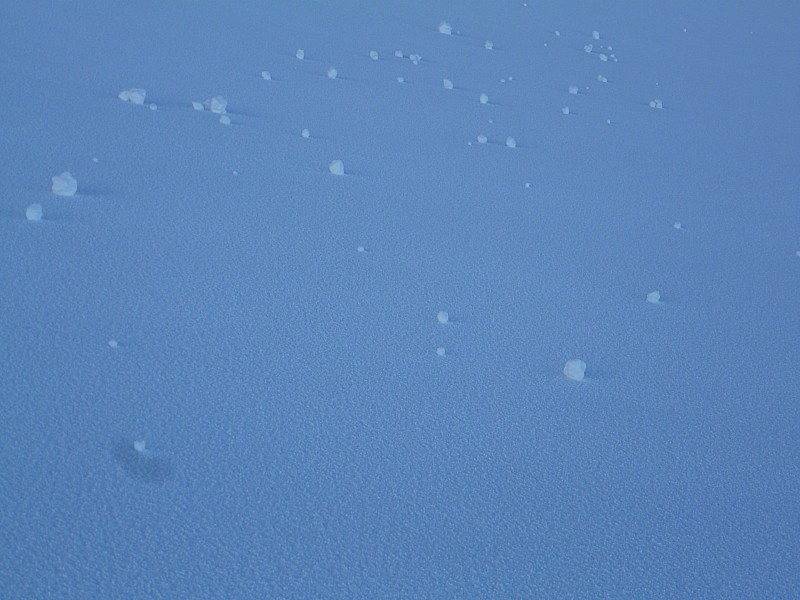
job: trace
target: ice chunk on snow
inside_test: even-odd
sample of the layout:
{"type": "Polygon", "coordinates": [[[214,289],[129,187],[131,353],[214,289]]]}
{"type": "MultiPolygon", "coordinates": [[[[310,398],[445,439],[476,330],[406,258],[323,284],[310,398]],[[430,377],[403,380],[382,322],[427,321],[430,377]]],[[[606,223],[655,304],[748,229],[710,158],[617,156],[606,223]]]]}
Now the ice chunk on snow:
{"type": "Polygon", "coordinates": [[[145,453],[146,451],[146,445],[144,440],[136,440],[138,441],[134,441],[133,446],[134,450],[138,453],[145,453]]]}
{"type": "Polygon", "coordinates": [[[568,90],[570,94],[577,95],[578,93],[578,86],[574,85],[570,86],[569,86],[568,90]]]}
{"type": "Polygon", "coordinates": [[[570,114],[570,110],[568,106],[561,108],[561,110],[562,114],[567,115],[569,115],[570,114]]]}
{"type": "Polygon", "coordinates": [[[659,303],[660,301],[660,295],[659,291],[653,291],[649,293],[648,293],[646,298],[648,303],[659,303]]]}
{"type": "Polygon", "coordinates": [[[509,136],[506,140],[506,146],[509,148],[516,148],[516,142],[514,138],[509,136]]]}
{"type": "Polygon", "coordinates": [[[600,60],[604,62],[606,62],[608,61],[608,57],[606,54],[602,53],[599,56],[600,60]]]}
{"type": "Polygon", "coordinates": [[[596,79],[600,82],[606,83],[608,81],[606,77],[602,75],[598,75],[596,79]]]}
{"type": "Polygon", "coordinates": [[[332,67],[330,67],[327,71],[327,77],[330,79],[336,79],[338,75],[338,72],[336,68],[332,67]]]}
{"type": "Polygon", "coordinates": [[[448,324],[449,322],[449,316],[447,312],[445,311],[439,311],[437,314],[437,320],[439,324],[448,324]]]}
{"type": "Polygon", "coordinates": [[[600,39],[600,35],[599,31],[595,30],[593,32],[592,30],[592,35],[593,39],[598,40],[600,39]]]}
{"type": "Polygon", "coordinates": [[[26,217],[28,221],[33,222],[37,222],[41,220],[43,215],[43,210],[41,204],[36,203],[28,206],[26,210],[26,217]]]}
{"type": "Polygon", "coordinates": [[[196,101],[192,101],[192,106],[194,110],[199,111],[203,111],[204,107],[202,103],[196,101]]]}
{"type": "Polygon", "coordinates": [[[423,57],[419,54],[414,53],[416,54],[413,54],[409,55],[409,58],[414,65],[418,65],[421,61],[423,57]]]}
{"type": "Polygon", "coordinates": [[[436,351],[438,356],[442,357],[445,356],[445,348],[443,347],[438,347],[436,351]]]}
{"type": "Polygon", "coordinates": [[[336,175],[343,175],[345,174],[343,161],[338,159],[332,161],[329,165],[329,170],[331,174],[336,175]]]}
{"type": "Polygon", "coordinates": [[[379,58],[378,52],[374,50],[371,50],[369,54],[370,58],[373,60],[377,61],[379,58]]]}
{"type": "Polygon", "coordinates": [[[477,137],[477,141],[482,144],[483,144],[487,143],[488,139],[486,135],[482,134],[479,134],[477,137]]]}
{"type": "Polygon", "coordinates": [[[492,50],[493,48],[493,42],[489,40],[487,40],[484,45],[484,48],[488,50],[492,50]]]}
{"type": "Polygon", "coordinates": [[[587,53],[591,53],[593,50],[593,46],[592,44],[588,44],[584,46],[584,51],[587,53]]]}
{"type": "Polygon", "coordinates": [[[399,75],[396,79],[398,83],[405,83],[405,81],[404,77],[400,76],[399,75]]]}
{"type": "Polygon", "coordinates": [[[663,102],[659,99],[655,99],[650,101],[649,106],[654,109],[662,109],[663,107],[663,102]]]}
{"type": "Polygon", "coordinates": [[[113,348],[117,348],[119,344],[118,343],[116,339],[110,339],[108,342],[109,347],[113,348]]]}
{"type": "Polygon", "coordinates": [[[452,90],[454,86],[452,81],[448,79],[443,79],[443,87],[448,90],[452,90]]]}
{"type": "Polygon", "coordinates": [[[479,98],[480,103],[485,105],[486,104],[488,103],[489,99],[487,94],[486,93],[482,93],[479,98]]]}
{"type": "Polygon", "coordinates": [[[205,108],[216,114],[226,114],[227,100],[223,97],[218,95],[204,102],[205,108]]]}
{"type": "Polygon", "coordinates": [[[262,79],[267,81],[271,80],[271,73],[268,71],[262,71],[261,73],[261,77],[262,79]]]}
{"type": "Polygon", "coordinates": [[[303,49],[298,49],[295,54],[296,58],[300,60],[303,60],[305,56],[304,51],[303,49]]]}
{"type": "Polygon", "coordinates": [[[678,221],[677,221],[673,224],[673,228],[678,229],[682,229],[682,223],[678,221]]]}
{"type": "Polygon", "coordinates": [[[219,121],[221,124],[225,125],[229,125],[231,124],[231,120],[229,116],[225,114],[224,114],[220,116],[219,121]]]}
{"type": "Polygon", "coordinates": [[[452,28],[450,24],[444,21],[443,21],[439,24],[438,29],[438,31],[443,34],[447,35],[451,35],[452,33],[452,28]]]}
{"type": "Polygon", "coordinates": [[[122,91],[118,94],[118,98],[124,101],[139,105],[143,105],[145,100],[146,92],[145,90],[138,88],[130,88],[132,89],[122,91]]]}
{"type": "Polygon", "coordinates": [[[54,176],[52,178],[52,193],[61,196],[74,196],[77,190],[77,180],[68,172],[64,172],[60,175],[54,176]]]}
{"type": "Polygon", "coordinates": [[[310,133],[309,129],[305,128],[301,131],[301,136],[306,139],[310,138],[310,133]]]}
{"type": "Polygon", "coordinates": [[[563,372],[565,376],[569,379],[577,381],[581,381],[584,379],[584,375],[586,368],[586,363],[579,359],[571,359],[566,362],[563,372]]]}
{"type": "Polygon", "coordinates": [[[394,52],[394,56],[398,58],[403,58],[404,56],[403,52],[401,50],[397,50],[394,52]]]}

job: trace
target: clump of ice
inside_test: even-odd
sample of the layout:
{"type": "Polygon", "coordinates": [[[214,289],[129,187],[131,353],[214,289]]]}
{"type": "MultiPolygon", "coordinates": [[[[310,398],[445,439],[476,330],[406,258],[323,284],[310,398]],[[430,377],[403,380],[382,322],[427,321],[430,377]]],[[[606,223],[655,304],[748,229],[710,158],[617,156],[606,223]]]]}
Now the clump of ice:
{"type": "Polygon", "coordinates": [[[600,60],[604,62],[606,62],[608,61],[608,57],[606,54],[602,53],[599,56],[600,60]]]}
{"type": "Polygon", "coordinates": [[[221,124],[225,125],[229,125],[231,124],[231,120],[229,116],[225,114],[224,114],[220,116],[219,121],[221,124]]]}
{"type": "Polygon", "coordinates": [[[143,105],[145,101],[146,91],[142,89],[138,88],[130,88],[132,89],[122,91],[118,94],[118,98],[124,101],[139,105],[143,105]]]}
{"type": "Polygon", "coordinates": [[[647,302],[655,304],[660,302],[660,295],[659,291],[653,291],[649,293],[648,293],[646,297],[647,302]]]}
{"type": "Polygon", "coordinates": [[[439,24],[438,29],[438,31],[443,34],[447,35],[451,35],[452,33],[452,28],[450,24],[445,21],[443,21],[439,24]]]}
{"type": "Polygon", "coordinates": [[[157,105],[158,104],[152,103],[149,104],[149,109],[153,111],[157,111],[158,108],[157,105]]]}
{"type": "Polygon", "coordinates": [[[531,189],[531,184],[530,182],[526,182],[524,185],[525,189],[531,189]]]}
{"type": "Polygon", "coordinates": [[[213,113],[220,114],[226,114],[227,100],[223,97],[219,95],[204,102],[204,107],[209,110],[213,113]]]}
{"type": "Polygon", "coordinates": [[[298,49],[295,54],[295,55],[297,59],[302,60],[305,58],[305,54],[303,49],[298,49]]]}
{"type": "Polygon", "coordinates": [[[400,76],[399,75],[396,79],[398,83],[405,83],[405,81],[404,77],[400,76]]]}
{"type": "Polygon", "coordinates": [[[446,79],[443,79],[443,87],[448,90],[452,90],[454,87],[453,82],[449,79],[444,78],[446,79]]]}
{"type": "Polygon", "coordinates": [[[569,86],[568,90],[570,94],[577,95],[578,93],[578,86],[574,85],[570,86],[569,86]]]}
{"type": "Polygon", "coordinates": [[[398,58],[404,58],[404,55],[402,51],[401,50],[397,50],[394,52],[394,56],[398,58]]]}
{"type": "Polygon", "coordinates": [[[115,339],[110,339],[108,342],[109,347],[113,348],[117,348],[118,346],[119,345],[117,340],[115,339]]]}
{"type": "Polygon", "coordinates": [[[146,452],[146,445],[144,440],[138,440],[133,442],[133,447],[136,452],[141,454],[146,452]]]}
{"type": "Polygon", "coordinates": [[[436,351],[438,356],[441,357],[445,356],[445,354],[446,352],[444,347],[438,347],[436,351]]]}
{"type": "Polygon", "coordinates": [[[516,148],[516,142],[514,138],[510,136],[508,136],[505,143],[508,148],[516,148]]]}
{"type": "Polygon", "coordinates": [[[477,140],[480,144],[484,144],[487,143],[488,139],[486,135],[482,134],[480,134],[477,136],[477,140]]]}
{"type": "Polygon", "coordinates": [[[570,114],[570,110],[568,106],[561,108],[561,110],[562,114],[567,115],[569,115],[570,114]]]}
{"type": "Polygon", "coordinates": [[[423,57],[419,54],[416,53],[414,54],[409,55],[409,58],[414,65],[418,65],[421,61],[423,57]]]}
{"type": "Polygon", "coordinates": [[[41,204],[36,203],[28,206],[26,210],[26,219],[31,222],[36,222],[41,221],[43,214],[43,210],[41,204]]]}
{"type": "Polygon", "coordinates": [[[662,100],[658,99],[654,99],[649,102],[649,106],[654,109],[661,109],[663,108],[663,104],[662,100]]]}
{"type": "Polygon", "coordinates": [[[485,105],[486,104],[488,103],[489,99],[487,94],[486,93],[482,93],[479,98],[480,103],[485,105]]]}
{"type": "Polygon", "coordinates": [[[588,44],[584,46],[584,51],[587,53],[591,53],[593,50],[593,46],[592,44],[588,44]]]}
{"type": "Polygon", "coordinates": [[[268,71],[262,71],[261,74],[261,78],[264,80],[268,81],[272,79],[271,77],[271,73],[268,71]]]}
{"type": "Polygon", "coordinates": [[[379,56],[377,51],[373,50],[372,49],[369,53],[370,58],[375,61],[379,60],[379,56]]]}
{"type": "Polygon", "coordinates": [[[307,139],[310,137],[310,133],[309,129],[305,128],[303,130],[302,128],[301,135],[302,137],[307,139]]]}
{"type": "Polygon", "coordinates": [[[439,311],[437,314],[437,319],[438,323],[444,325],[449,323],[449,316],[447,312],[445,311],[439,311]]]}
{"type": "Polygon", "coordinates": [[[571,359],[566,362],[563,372],[565,376],[569,379],[577,381],[581,381],[584,379],[584,375],[586,368],[586,363],[579,359],[571,359]]]}
{"type": "Polygon", "coordinates": [[[95,157],[93,157],[92,160],[92,162],[96,164],[99,163],[99,158],[95,157]]]}
{"type": "Polygon", "coordinates": [[[332,161],[329,165],[329,170],[331,174],[336,175],[345,175],[344,165],[342,160],[337,159],[332,161]]]}
{"type": "Polygon", "coordinates": [[[192,101],[192,106],[194,110],[199,111],[204,111],[204,107],[202,103],[197,101],[192,101]]]}
{"type": "Polygon", "coordinates": [[[606,77],[602,75],[598,75],[596,79],[600,82],[606,83],[608,81],[606,77]]]}
{"type": "Polygon", "coordinates": [[[673,223],[673,228],[678,230],[682,229],[682,223],[678,221],[677,221],[673,223]]]}
{"type": "Polygon", "coordinates": [[[330,79],[336,79],[338,75],[338,72],[336,68],[332,67],[330,67],[327,71],[327,77],[330,79]]]}
{"type": "Polygon", "coordinates": [[[484,45],[484,48],[488,50],[492,50],[493,48],[493,43],[491,40],[487,40],[484,45]]]}
{"type": "Polygon", "coordinates": [[[366,253],[366,251],[365,247],[360,245],[360,246],[357,247],[357,251],[360,253],[366,253]]]}
{"type": "Polygon", "coordinates": [[[555,36],[559,37],[561,34],[559,30],[555,30],[554,32],[555,36]]]}
{"type": "Polygon", "coordinates": [[[63,172],[62,174],[52,177],[52,193],[61,196],[67,196],[69,197],[74,196],[77,190],[77,180],[68,172],[63,172]]]}
{"type": "Polygon", "coordinates": [[[592,35],[593,39],[598,40],[600,39],[600,35],[599,31],[595,30],[593,32],[592,30],[592,35]]]}

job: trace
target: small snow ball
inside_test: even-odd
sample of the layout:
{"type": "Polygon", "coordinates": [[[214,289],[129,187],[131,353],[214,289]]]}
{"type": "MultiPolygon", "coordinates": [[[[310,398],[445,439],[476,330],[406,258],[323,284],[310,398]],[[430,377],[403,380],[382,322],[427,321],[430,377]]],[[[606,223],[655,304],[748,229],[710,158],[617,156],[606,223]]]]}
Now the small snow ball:
{"type": "Polygon", "coordinates": [[[444,89],[451,90],[454,88],[453,82],[449,79],[443,79],[443,85],[444,89]]]}
{"type": "Polygon", "coordinates": [[[329,165],[329,170],[331,174],[340,176],[345,174],[344,165],[342,160],[337,159],[332,161],[329,165]]]}
{"type": "Polygon", "coordinates": [[[43,210],[41,204],[36,203],[28,206],[26,210],[26,219],[31,222],[36,222],[41,221],[43,214],[43,210]]]}
{"type": "Polygon", "coordinates": [[[438,323],[444,325],[449,323],[449,316],[447,312],[445,311],[439,311],[437,314],[437,319],[438,323]]]}
{"type": "Polygon", "coordinates": [[[401,50],[397,50],[394,52],[394,56],[398,58],[403,58],[404,56],[403,52],[401,50]]]}
{"type": "Polygon", "coordinates": [[[158,108],[157,105],[158,104],[152,103],[149,104],[149,109],[153,111],[157,111],[158,108]]]}
{"type": "Polygon", "coordinates": [[[606,77],[602,75],[598,75],[596,79],[600,82],[606,83],[608,81],[606,77]]]}
{"type": "Polygon", "coordinates": [[[310,138],[310,131],[306,128],[304,128],[301,132],[301,136],[306,139],[310,138]]]}
{"type": "Polygon", "coordinates": [[[445,356],[445,348],[443,347],[438,347],[436,351],[438,356],[442,357],[445,356]]]}
{"type": "Polygon", "coordinates": [[[526,182],[524,185],[525,189],[531,189],[531,184],[530,182],[526,182]]]}
{"type": "Polygon", "coordinates": [[[358,246],[357,249],[358,252],[361,253],[365,253],[366,251],[365,247],[363,246],[358,246]]]}
{"type": "Polygon", "coordinates": [[[134,450],[138,453],[144,453],[146,450],[145,440],[137,440],[133,442],[133,446],[134,450]]]}
{"type": "Polygon", "coordinates": [[[145,100],[146,92],[145,90],[138,88],[130,88],[132,89],[122,91],[118,94],[118,98],[123,101],[133,103],[131,104],[143,105],[145,100]]]}
{"type": "Polygon", "coordinates": [[[555,30],[554,33],[554,35],[558,37],[562,35],[561,34],[559,30],[555,30]]]}
{"type": "Polygon", "coordinates": [[[226,114],[227,100],[223,97],[218,95],[204,102],[204,106],[213,113],[218,114],[226,114]]]}
{"type": "Polygon", "coordinates": [[[414,65],[418,65],[421,61],[423,57],[419,54],[412,54],[408,57],[414,65]]]}
{"type": "Polygon", "coordinates": [[[338,75],[338,72],[336,68],[332,67],[330,67],[327,71],[327,77],[330,79],[336,79],[338,75]]]}
{"type": "Polygon", "coordinates": [[[68,172],[63,172],[62,174],[52,177],[52,193],[61,196],[65,196],[69,197],[74,196],[77,190],[77,180],[68,172]]]}
{"type": "Polygon", "coordinates": [[[451,35],[452,33],[452,28],[450,24],[444,21],[443,21],[439,24],[438,29],[438,31],[443,34],[447,35],[451,35]]]}
{"type": "Polygon", "coordinates": [[[516,148],[516,142],[514,138],[509,136],[506,140],[506,146],[509,148],[516,148]]]}
{"type": "Polygon", "coordinates": [[[579,359],[571,359],[566,362],[563,372],[565,376],[569,379],[577,381],[581,381],[584,379],[584,375],[586,368],[586,363],[579,359]]]}
{"type": "Polygon", "coordinates": [[[271,73],[268,71],[262,71],[261,74],[261,78],[264,80],[268,81],[272,79],[271,77],[271,73]]]}
{"type": "Polygon", "coordinates": [[[488,104],[489,99],[487,94],[486,93],[482,93],[479,98],[480,103],[485,105],[488,104]]]}
{"type": "Polygon", "coordinates": [[[229,125],[231,124],[231,120],[229,116],[225,114],[224,114],[220,116],[219,121],[221,124],[225,125],[229,125]]]}
{"type": "Polygon", "coordinates": [[[202,103],[197,101],[192,101],[192,106],[194,110],[199,111],[204,111],[204,107],[202,103]]]}
{"type": "Polygon", "coordinates": [[[604,62],[606,62],[608,61],[608,57],[606,54],[602,53],[599,56],[600,60],[604,62]]]}
{"type": "Polygon", "coordinates": [[[115,339],[110,339],[108,342],[109,347],[114,348],[118,348],[118,341],[115,339]]]}
{"type": "Polygon", "coordinates": [[[593,50],[593,45],[591,44],[586,44],[583,49],[587,53],[591,53],[593,50]]]}
{"type": "Polygon", "coordinates": [[[595,30],[593,32],[592,30],[592,35],[593,39],[598,40],[600,39],[600,35],[599,31],[595,30]]]}
{"type": "Polygon", "coordinates": [[[93,157],[92,160],[92,162],[96,164],[99,163],[99,158],[95,157],[93,157]]]}
{"type": "Polygon", "coordinates": [[[488,139],[486,135],[482,134],[481,134],[477,136],[477,140],[480,144],[484,144],[487,143],[488,139]]]}
{"type": "Polygon", "coordinates": [[[682,223],[678,221],[677,220],[674,224],[673,222],[673,228],[678,230],[682,229],[682,223]]]}
{"type": "Polygon", "coordinates": [[[646,297],[647,302],[651,303],[656,304],[660,302],[660,295],[659,291],[653,291],[649,293],[648,293],[646,297]]]}
{"type": "Polygon", "coordinates": [[[663,108],[663,104],[662,100],[658,99],[655,99],[650,101],[649,106],[654,109],[661,109],[663,108]]]}
{"type": "Polygon", "coordinates": [[[403,84],[401,83],[405,83],[405,81],[404,77],[400,76],[399,75],[396,79],[397,82],[403,84]]]}
{"type": "Polygon", "coordinates": [[[303,60],[305,56],[304,50],[302,49],[298,49],[295,54],[296,58],[300,60],[303,60]]]}
{"type": "Polygon", "coordinates": [[[570,86],[569,86],[568,90],[570,94],[577,95],[578,93],[578,86],[574,85],[570,86]]]}
{"type": "Polygon", "coordinates": [[[487,40],[484,45],[484,48],[488,50],[492,50],[493,48],[493,42],[489,40],[487,40]]]}
{"type": "Polygon", "coordinates": [[[379,56],[377,51],[373,50],[369,53],[370,58],[375,61],[379,60],[379,56]]]}
{"type": "Polygon", "coordinates": [[[567,115],[571,114],[570,113],[570,110],[568,106],[567,107],[563,107],[561,110],[562,114],[567,115]]]}

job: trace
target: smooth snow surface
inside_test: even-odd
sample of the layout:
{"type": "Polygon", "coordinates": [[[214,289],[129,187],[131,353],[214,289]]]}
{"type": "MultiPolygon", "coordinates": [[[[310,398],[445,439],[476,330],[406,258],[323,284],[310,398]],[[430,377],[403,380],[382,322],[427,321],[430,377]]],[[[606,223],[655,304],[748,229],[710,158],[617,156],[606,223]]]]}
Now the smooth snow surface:
{"type": "Polygon", "coordinates": [[[797,2],[599,2],[290,0],[210,2],[66,0],[0,3],[0,81],[5,92],[0,165],[0,599],[301,599],[800,598],[800,368],[800,135],[797,2]]]}

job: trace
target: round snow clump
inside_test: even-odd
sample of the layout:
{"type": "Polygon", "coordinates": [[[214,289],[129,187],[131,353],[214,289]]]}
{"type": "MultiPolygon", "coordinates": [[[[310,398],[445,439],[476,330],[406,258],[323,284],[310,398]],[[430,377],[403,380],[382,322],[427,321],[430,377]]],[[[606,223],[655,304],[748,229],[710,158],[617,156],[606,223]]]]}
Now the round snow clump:
{"type": "Polygon", "coordinates": [[[202,103],[197,101],[192,101],[192,106],[194,110],[199,111],[204,111],[204,107],[202,103]]]}
{"type": "Polygon", "coordinates": [[[375,61],[377,61],[379,58],[378,52],[374,50],[371,50],[369,54],[370,58],[375,61]]]}
{"type": "Polygon", "coordinates": [[[150,103],[149,105],[149,109],[153,111],[157,111],[157,104],[153,103],[150,103]]]}
{"type": "Polygon", "coordinates": [[[593,46],[592,44],[588,44],[584,46],[584,51],[587,53],[591,53],[593,50],[593,46]]]}
{"type": "Polygon", "coordinates": [[[421,60],[422,60],[422,56],[419,54],[412,54],[408,57],[414,65],[418,65],[421,60]]]}
{"type": "Polygon", "coordinates": [[[567,107],[563,107],[561,110],[562,114],[567,115],[571,114],[570,113],[570,110],[568,106],[567,107]]]}
{"type": "Polygon", "coordinates": [[[119,345],[117,340],[115,339],[110,339],[108,342],[109,347],[113,348],[117,348],[118,346],[119,345]]]}
{"type": "Polygon", "coordinates": [[[442,357],[445,356],[445,348],[443,347],[438,347],[436,351],[438,356],[442,357]]]}
{"type": "Polygon", "coordinates": [[[579,359],[571,359],[566,362],[563,372],[565,376],[569,379],[577,381],[581,381],[584,379],[584,375],[586,368],[586,363],[579,359]]]}
{"type": "Polygon", "coordinates": [[[366,251],[365,247],[363,246],[358,246],[357,249],[358,252],[361,253],[365,253],[366,251]]]}
{"type": "Polygon", "coordinates": [[[268,81],[272,79],[271,77],[271,73],[268,71],[262,71],[261,74],[261,78],[264,80],[268,81]]]}
{"type": "Polygon", "coordinates": [[[493,48],[493,42],[489,40],[487,40],[484,45],[484,48],[488,50],[492,50],[493,48]]]}
{"type": "Polygon", "coordinates": [[[295,54],[295,55],[297,59],[302,60],[305,58],[305,54],[303,49],[298,49],[295,54]]]}
{"type": "Polygon", "coordinates": [[[602,75],[598,75],[596,79],[600,82],[606,83],[608,81],[606,77],[602,75]]]}
{"type": "Polygon", "coordinates": [[[122,91],[118,94],[118,98],[123,101],[133,103],[131,104],[143,105],[145,100],[146,95],[146,91],[142,89],[138,88],[131,88],[131,89],[122,91]]]}
{"type": "Polygon", "coordinates": [[[443,79],[443,87],[448,90],[452,90],[454,87],[453,82],[449,79],[443,79]]]}
{"type": "Polygon", "coordinates": [[[487,94],[486,93],[482,93],[479,98],[480,103],[485,105],[488,103],[489,99],[487,94]]]}
{"type": "Polygon", "coordinates": [[[516,142],[514,138],[509,136],[506,140],[506,146],[509,148],[516,148],[516,142]]]}
{"type": "Polygon", "coordinates": [[[682,223],[678,221],[677,221],[673,224],[673,228],[678,230],[682,229],[682,223]]]}
{"type": "Polygon", "coordinates": [[[449,323],[449,316],[447,312],[445,311],[439,311],[437,314],[437,319],[438,323],[444,325],[449,323]]]}
{"type": "Polygon", "coordinates": [[[144,453],[146,450],[145,441],[143,440],[136,440],[138,441],[134,441],[133,446],[134,450],[138,453],[144,453]]]}
{"type": "Polygon", "coordinates": [[[41,221],[43,214],[43,210],[41,204],[36,203],[28,206],[26,210],[26,219],[31,222],[36,222],[41,221]]]}
{"type": "Polygon", "coordinates": [[[398,58],[403,58],[404,56],[403,52],[401,50],[397,50],[394,52],[394,56],[398,58]]]}
{"type": "Polygon", "coordinates": [[[599,31],[595,30],[593,32],[592,30],[592,35],[593,39],[598,40],[600,39],[600,35],[599,31]]]}
{"type": "Polygon", "coordinates": [[[400,76],[399,75],[396,79],[398,83],[405,83],[405,81],[404,77],[400,76]]]}
{"type": "Polygon", "coordinates": [[[658,99],[654,99],[649,102],[649,106],[654,109],[661,109],[663,108],[663,104],[662,100],[658,99]]]}
{"type": "Polygon", "coordinates": [[[332,161],[329,165],[329,170],[331,174],[336,175],[340,175],[340,176],[345,174],[343,161],[338,159],[332,161]]]}
{"type": "Polygon", "coordinates": [[[52,188],[51,186],[52,193],[60,196],[73,197],[77,191],[77,180],[68,172],[63,172],[62,174],[52,177],[52,188]]]}
{"type": "Polygon", "coordinates": [[[330,67],[327,71],[327,77],[330,79],[336,79],[338,75],[338,71],[334,67],[330,67]]]}
{"type": "Polygon", "coordinates": [[[443,21],[439,24],[438,29],[438,31],[443,34],[447,35],[451,35],[452,33],[452,28],[450,24],[444,21],[443,21]]]}
{"type": "Polygon", "coordinates": [[[218,114],[226,114],[227,100],[223,97],[218,95],[204,102],[204,106],[213,113],[218,114]]]}
{"type": "Polygon", "coordinates": [[[531,184],[530,182],[526,182],[524,185],[525,189],[531,189],[531,184]]]}
{"type": "Polygon", "coordinates": [[[308,139],[310,136],[310,131],[306,128],[304,128],[301,132],[301,136],[304,138],[308,139]]]}
{"type": "Polygon", "coordinates": [[[477,140],[480,144],[484,144],[487,143],[488,139],[486,135],[482,134],[480,134],[477,136],[477,140]]]}
{"type": "Polygon", "coordinates": [[[569,86],[568,90],[570,94],[577,95],[578,93],[578,86],[574,85],[570,86],[569,86]]]}
{"type": "Polygon", "coordinates": [[[660,302],[660,295],[659,291],[653,291],[649,293],[648,293],[646,298],[647,302],[655,304],[660,302]]]}
{"type": "Polygon", "coordinates": [[[608,56],[605,54],[601,53],[599,56],[600,60],[604,62],[607,62],[608,60],[608,56]]]}
{"type": "Polygon", "coordinates": [[[229,116],[225,114],[224,114],[220,116],[219,121],[221,124],[225,125],[229,125],[231,124],[231,120],[229,116]]]}

